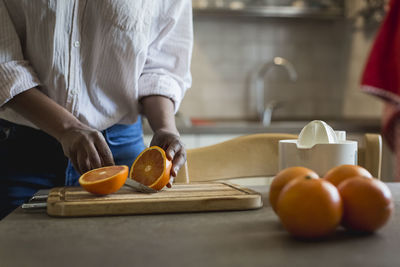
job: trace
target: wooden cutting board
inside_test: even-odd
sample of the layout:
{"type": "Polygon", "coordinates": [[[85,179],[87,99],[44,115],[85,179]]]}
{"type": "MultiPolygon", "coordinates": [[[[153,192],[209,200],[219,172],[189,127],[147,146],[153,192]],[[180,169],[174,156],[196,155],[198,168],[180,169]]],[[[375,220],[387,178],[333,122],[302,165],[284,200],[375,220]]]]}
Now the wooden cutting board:
{"type": "Polygon", "coordinates": [[[47,202],[47,213],[52,216],[65,217],[88,216],[122,215],[164,213],[187,212],[214,211],[233,210],[241,210],[256,209],[262,207],[263,203],[260,194],[252,190],[233,184],[221,182],[215,182],[211,183],[203,183],[175,184],[171,189],[165,189],[156,193],[143,193],[137,192],[130,188],[125,186],[115,193],[103,196],[96,196],[87,192],[82,187],[61,187],[52,189],[49,194],[47,202]]]}

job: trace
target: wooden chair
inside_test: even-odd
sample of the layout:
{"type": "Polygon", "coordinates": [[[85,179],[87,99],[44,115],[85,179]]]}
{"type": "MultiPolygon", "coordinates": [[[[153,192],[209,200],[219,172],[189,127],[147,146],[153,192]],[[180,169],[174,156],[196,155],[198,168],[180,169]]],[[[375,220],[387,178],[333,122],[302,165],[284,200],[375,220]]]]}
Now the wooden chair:
{"type": "Polygon", "coordinates": [[[381,179],[382,157],[382,138],[380,134],[376,134],[366,133],[360,146],[359,143],[358,152],[358,164],[362,166],[368,170],[372,175],[372,176],[376,178],[381,179]]]}
{"type": "MultiPolygon", "coordinates": [[[[252,134],[239,137],[223,142],[214,145],[196,148],[187,150],[187,162],[177,175],[175,182],[185,183],[251,177],[273,177],[278,171],[278,146],[279,140],[286,139],[296,139],[297,135],[290,134],[270,133],[252,134]]],[[[358,164],[369,170],[374,177],[380,178],[382,153],[382,137],[378,134],[364,134],[364,146],[358,148],[358,164]]]]}

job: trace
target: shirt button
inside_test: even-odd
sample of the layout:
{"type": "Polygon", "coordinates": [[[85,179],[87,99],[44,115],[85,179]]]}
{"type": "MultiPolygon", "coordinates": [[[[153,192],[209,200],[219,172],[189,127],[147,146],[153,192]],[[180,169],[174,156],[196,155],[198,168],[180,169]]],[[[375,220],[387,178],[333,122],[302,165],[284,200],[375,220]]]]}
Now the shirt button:
{"type": "Polygon", "coordinates": [[[79,41],[75,41],[73,44],[73,46],[77,48],[80,47],[80,42],[79,41]]]}

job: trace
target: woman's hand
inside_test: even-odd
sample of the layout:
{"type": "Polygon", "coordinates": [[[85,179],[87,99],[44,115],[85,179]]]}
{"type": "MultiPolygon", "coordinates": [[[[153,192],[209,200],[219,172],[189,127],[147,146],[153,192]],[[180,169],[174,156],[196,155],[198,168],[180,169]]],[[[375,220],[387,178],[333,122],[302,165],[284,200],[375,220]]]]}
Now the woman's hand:
{"type": "Polygon", "coordinates": [[[114,162],[112,154],[102,134],[98,131],[84,125],[83,127],[67,129],[58,139],[62,146],[64,153],[70,160],[77,171],[81,174],[93,169],[105,166],[114,165],[114,162]]]}
{"type": "Polygon", "coordinates": [[[179,170],[184,164],[186,160],[186,151],[184,145],[181,140],[179,135],[175,133],[164,130],[159,130],[154,133],[154,135],[150,144],[151,146],[155,145],[163,148],[166,153],[167,158],[172,161],[171,176],[176,177],[179,170]]]}
{"type": "Polygon", "coordinates": [[[166,185],[170,187],[179,170],[184,164],[186,160],[186,152],[175,124],[174,109],[174,104],[172,100],[166,97],[157,95],[151,95],[141,99],[140,103],[142,104],[142,112],[147,118],[154,133],[151,143],[151,145],[155,145],[159,146],[165,150],[167,158],[172,161],[171,176],[170,184],[166,185]]]}

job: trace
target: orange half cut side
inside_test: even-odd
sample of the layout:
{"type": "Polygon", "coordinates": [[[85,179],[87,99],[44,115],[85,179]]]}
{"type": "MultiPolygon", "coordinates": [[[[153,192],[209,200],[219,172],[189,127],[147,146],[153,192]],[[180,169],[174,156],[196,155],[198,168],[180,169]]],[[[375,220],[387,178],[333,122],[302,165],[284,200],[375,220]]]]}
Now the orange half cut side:
{"type": "Polygon", "coordinates": [[[130,172],[129,177],[138,182],[144,185],[156,190],[160,190],[165,187],[168,183],[170,179],[170,173],[172,165],[171,161],[167,159],[165,152],[163,149],[157,146],[153,146],[143,150],[133,163],[130,172]]]}
{"type": "Polygon", "coordinates": [[[119,190],[124,184],[128,176],[129,169],[128,166],[121,165],[119,166],[108,166],[95,169],[87,172],[80,176],[79,181],[80,185],[86,190],[94,194],[103,195],[110,194],[115,192],[119,190]]]}

